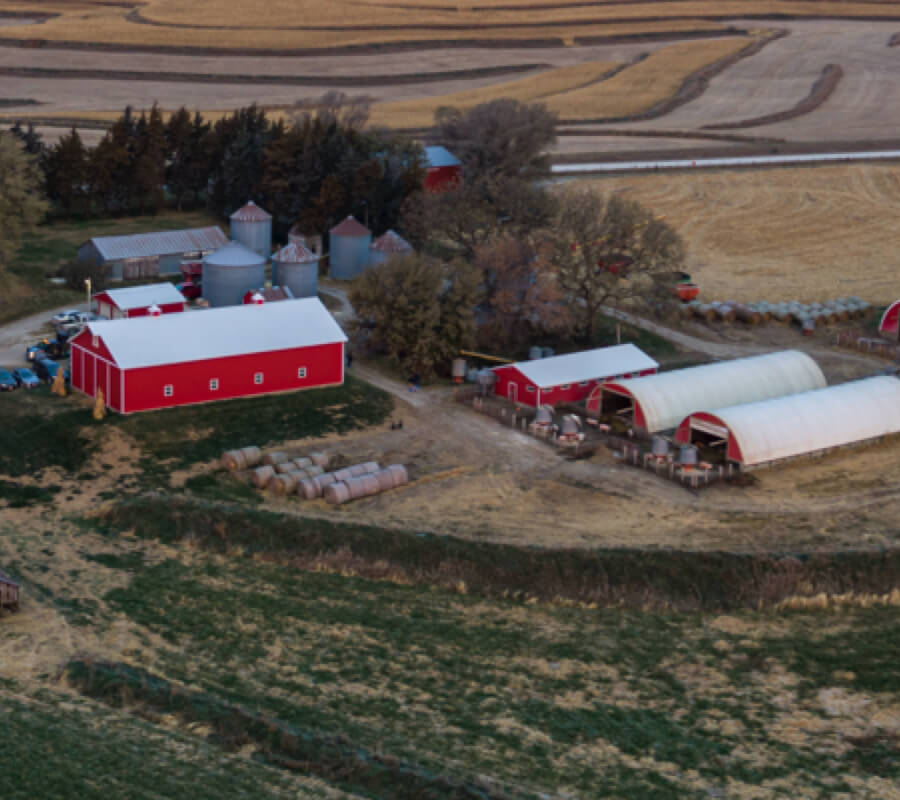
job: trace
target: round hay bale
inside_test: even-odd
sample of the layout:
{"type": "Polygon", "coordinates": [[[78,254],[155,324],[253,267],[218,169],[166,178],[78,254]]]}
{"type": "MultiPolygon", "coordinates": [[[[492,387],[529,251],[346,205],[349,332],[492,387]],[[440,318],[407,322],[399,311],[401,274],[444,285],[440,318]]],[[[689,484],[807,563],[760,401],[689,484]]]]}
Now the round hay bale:
{"type": "Polygon", "coordinates": [[[363,475],[368,474],[368,470],[364,464],[357,464],[349,467],[349,471],[353,477],[359,477],[363,475]]]}
{"type": "Polygon", "coordinates": [[[336,482],[342,482],[354,477],[354,474],[352,473],[350,468],[344,468],[334,472],[333,474],[336,482]]]}
{"type": "Polygon", "coordinates": [[[260,464],[262,457],[262,453],[260,448],[255,446],[250,446],[239,449],[243,456],[245,466],[244,468],[254,467],[260,464]]]}
{"type": "Polygon", "coordinates": [[[379,471],[380,467],[378,463],[373,461],[365,462],[359,465],[365,468],[365,474],[370,474],[379,471]]]}
{"type": "Polygon", "coordinates": [[[319,475],[323,474],[324,470],[321,466],[314,465],[310,465],[305,468],[301,471],[305,473],[309,478],[313,478],[319,475]]]}
{"type": "Polygon", "coordinates": [[[377,481],[381,491],[386,491],[394,488],[394,480],[393,475],[389,469],[381,470],[373,476],[377,481]]]}
{"type": "Polygon", "coordinates": [[[287,455],[282,452],[273,452],[265,455],[262,459],[262,463],[266,465],[275,465],[285,463],[288,459],[287,455]]]}
{"type": "Polygon", "coordinates": [[[409,479],[407,470],[404,465],[395,464],[385,468],[392,473],[393,480],[393,484],[395,488],[409,483],[409,479]]]}
{"type": "Polygon", "coordinates": [[[290,473],[285,473],[275,476],[270,482],[268,488],[277,495],[286,495],[295,491],[300,478],[299,473],[294,472],[290,473]]]}
{"type": "Polygon", "coordinates": [[[286,462],[279,463],[274,466],[277,473],[282,474],[298,470],[296,466],[292,461],[284,461],[286,462]]]}
{"type": "Polygon", "coordinates": [[[327,502],[331,504],[338,505],[348,502],[351,498],[350,492],[346,484],[342,482],[335,482],[326,487],[324,494],[327,502]]]}
{"type": "Polygon", "coordinates": [[[318,492],[317,496],[321,496],[323,493],[326,487],[338,481],[337,480],[334,473],[324,473],[316,477],[312,480],[318,492]]]}
{"type": "Polygon", "coordinates": [[[314,481],[309,478],[304,478],[297,482],[296,494],[304,499],[310,500],[315,499],[320,496],[321,492],[317,487],[314,481]]]}
{"type": "Polygon", "coordinates": [[[262,489],[266,487],[271,479],[275,476],[275,469],[271,466],[262,466],[257,468],[253,471],[252,478],[253,485],[257,488],[262,489]]]}
{"type": "Polygon", "coordinates": [[[303,469],[307,467],[312,465],[312,460],[307,457],[294,458],[293,461],[297,468],[303,469]]]}
{"type": "Polygon", "coordinates": [[[327,454],[320,452],[314,452],[310,453],[309,457],[314,465],[318,466],[323,468],[323,469],[327,467],[329,461],[329,457],[327,454]]]}
{"type": "Polygon", "coordinates": [[[221,458],[221,462],[222,466],[232,472],[237,470],[244,469],[246,465],[242,451],[238,450],[233,450],[231,451],[226,451],[221,458]]]}

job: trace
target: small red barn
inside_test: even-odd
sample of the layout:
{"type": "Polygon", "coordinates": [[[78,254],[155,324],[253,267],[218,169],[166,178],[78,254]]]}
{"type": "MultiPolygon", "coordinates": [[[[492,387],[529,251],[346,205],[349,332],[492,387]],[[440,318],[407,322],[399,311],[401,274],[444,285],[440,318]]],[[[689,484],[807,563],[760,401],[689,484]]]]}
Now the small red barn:
{"type": "Polygon", "coordinates": [[[616,377],[636,377],[656,373],[659,364],[631,343],[609,347],[500,366],[493,369],[496,376],[495,393],[513,402],[534,407],[583,401],[598,383],[616,377]]]}
{"type": "Polygon", "coordinates": [[[462,163],[443,146],[429,146],[424,148],[426,157],[426,175],[424,185],[425,190],[431,192],[440,192],[452,188],[462,181],[462,163]]]}
{"type": "Polygon", "coordinates": [[[107,407],[123,414],[175,406],[218,401],[226,399],[341,384],[343,380],[345,334],[317,297],[280,302],[243,305],[134,319],[91,322],[72,340],[70,368],[72,387],[94,398],[102,388],[107,407]]]}
{"type": "Polygon", "coordinates": [[[130,318],[148,315],[151,306],[157,306],[163,314],[182,312],[186,309],[186,299],[172,283],[166,282],[125,288],[105,290],[94,295],[99,315],[108,319],[130,318]]]}

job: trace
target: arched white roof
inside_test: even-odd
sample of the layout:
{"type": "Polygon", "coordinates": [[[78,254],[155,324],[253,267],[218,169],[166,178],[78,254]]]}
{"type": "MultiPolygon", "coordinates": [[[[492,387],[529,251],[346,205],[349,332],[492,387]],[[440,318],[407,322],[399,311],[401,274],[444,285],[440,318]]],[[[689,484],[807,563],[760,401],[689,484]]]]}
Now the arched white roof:
{"type": "Polygon", "coordinates": [[[781,398],[709,411],[727,427],[739,446],[743,465],[754,465],[814,452],[900,432],[900,380],[891,376],[878,376],[781,398]]]}
{"type": "Polygon", "coordinates": [[[814,360],[800,351],[788,350],[769,354],[720,362],[638,378],[610,382],[625,389],[641,407],[647,431],[651,433],[676,427],[687,415],[700,409],[716,409],[819,389],[826,386],[826,380],[821,370],[814,360]]]}

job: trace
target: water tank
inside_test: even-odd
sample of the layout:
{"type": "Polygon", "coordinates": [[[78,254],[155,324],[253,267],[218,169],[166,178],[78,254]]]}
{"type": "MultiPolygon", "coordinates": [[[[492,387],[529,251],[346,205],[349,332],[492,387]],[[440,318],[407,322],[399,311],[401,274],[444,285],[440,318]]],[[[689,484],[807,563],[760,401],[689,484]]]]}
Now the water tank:
{"type": "Polygon", "coordinates": [[[572,415],[566,415],[562,420],[560,430],[560,434],[566,436],[571,436],[577,434],[579,431],[578,423],[572,415]]]}
{"type": "Polygon", "coordinates": [[[491,368],[483,368],[478,372],[477,381],[480,386],[485,387],[492,387],[496,381],[496,374],[491,368]]]}
{"type": "Polygon", "coordinates": [[[669,451],[669,443],[665,438],[658,436],[653,436],[651,444],[651,451],[654,456],[662,457],[668,455],[669,451]]]}
{"type": "Polygon", "coordinates": [[[251,201],[233,213],[230,218],[231,230],[231,239],[237,241],[267,260],[272,250],[272,218],[268,213],[251,201]]]}
{"type": "Polygon", "coordinates": [[[692,445],[684,445],[680,447],[679,463],[684,465],[691,466],[696,465],[698,461],[697,448],[692,445]]]}
{"type": "Polygon", "coordinates": [[[389,230],[384,234],[373,241],[370,246],[369,261],[368,268],[375,267],[392,259],[413,253],[413,247],[393,230],[389,230]]]}
{"type": "Polygon", "coordinates": [[[277,279],[278,285],[285,286],[290,289],[295,298],[316,297],[318,292],[318,257],[303,244],[291,243],[277,251],[272,257],[272,266],[273,284],[277,279]]]}
{"type": "Polygon", "coordinates": [[[354,278],[367,268],[369,258],[371,239],[371,232],[350,215],[342,222],[330,230],[329,274],[333,279],[348,280],[354,278]]]}
{"type": "Polygon", "coordinates": [[[545,406],[542,406],[537,410],[535,422],[542,425],[550,425],[552,422],[552,414],[549,408],[545,406]]]}
{"type": "Polygon", "coordinates": [[[461,383],[466,375],[466,361],[462,358],[455,358],[452,362],[451,374],[455,382],[461,383]]]}
{"type": "Polygon", "coordinates": [[[203,295],[211,307],[217,307],[242,304],[244,294],[248,291],[257,289],[265,284],[265,258],[236,241],[230,243],[203,258],[203,278],[202,285],[203,295]]]}

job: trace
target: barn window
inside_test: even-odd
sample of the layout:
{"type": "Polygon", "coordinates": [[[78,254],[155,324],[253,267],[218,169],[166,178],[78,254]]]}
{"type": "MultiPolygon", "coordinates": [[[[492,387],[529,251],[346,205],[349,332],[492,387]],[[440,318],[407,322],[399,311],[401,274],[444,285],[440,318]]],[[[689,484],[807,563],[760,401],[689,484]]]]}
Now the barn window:
{"type": "Polygon", "coordinates": [[[168,384],[164,386],[164,396],[168,398],[173,396],[174,389],[172,384],[168,384]]]}
{"type": "Polygon", "coordinates": [[[306,367],[302,367],[298,368],[298,379],[302,379],[306,378],[307,374],[307,371],[306,367]]]}
{"type": "Polygon", "coordinates": [[[577,385],[580,387],[585,387],[588,385],[588,381],[582,381],[577,385]]]}
{"type": "Polygon", "coordinates": [[[532,393],[536,392],[534,386],[528,385],[526,388],[527,392],[532,393]]]}
{"type": "Polygon", "coordinates": [[[570,389],[570,384],[565,384],[561,386],[562,391],[563,390],[567,390],[570,389]]]}
{"type": "Polygon", "coordinates": [[[219,378],[210,379],[209,386],[210,391],[217,391],[219,388],[219,378]]]}
{"type": "Polygon", "coordinates": [[[254,374],[254,384],[259,385],[263,383],[263,372],[259,372],[254,374]]]}

